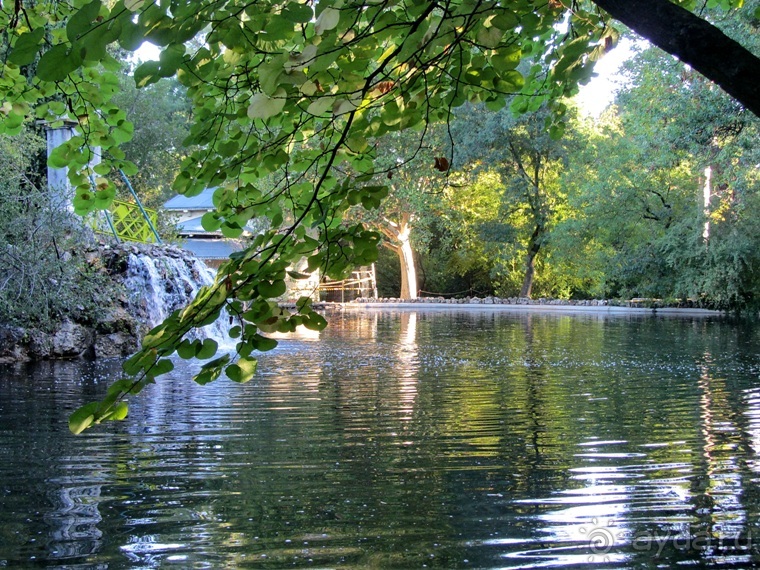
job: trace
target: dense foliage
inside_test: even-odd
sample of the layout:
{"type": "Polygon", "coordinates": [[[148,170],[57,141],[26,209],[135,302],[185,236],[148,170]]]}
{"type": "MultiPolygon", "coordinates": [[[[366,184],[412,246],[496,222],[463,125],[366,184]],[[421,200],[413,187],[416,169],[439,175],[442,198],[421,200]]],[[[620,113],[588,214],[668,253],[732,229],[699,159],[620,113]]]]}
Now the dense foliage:
{"type": "MultiPolygon", "coordinates": [[[[585,126],[584,146],[564,175],[571,198],[570,218],[557,234],[564,252],[583,251],[585,260],[578,266],[592,268],[599,278],[597,289],[604,296],[678,298],[690,298],[706,306],[725,308],[757,307],[758,240],[760,236],[756,213],[760,180],[758,145],[760,123],[758,119],[686,67],[653,48],[642,51],[627,64],[628,85],[618,95],[615,107],[607,112],[597,124],[585,126]]],[[[757,35],[757,22],[746,31],[748,39],[757,35]]]]}
{"type": "Polygon", "coordinates": [[[84,256],[84,247],[90,237],[80,218],[58,204],[52,203],[50,193],[35,180],[38,176],[34,159],[44,152],[44,143],[33,132],[26,130],[16,137],[0,136],[0,256],[0,323],[53,331],[64,318],[88,323],[108,305],[115,293],[115,288],[107,277],[92,267],[84,256]]]}
{"type": "Polygon", "coordinates": [[[189,152],[182,143],[189,134],[191,110],[185,89],[174,79],[167,79],[142,89],[136,87],[131,77],[124,75],[121,79],[120,91],[114,96],[114,102],[127,113],[134,125],[134,133],[132,139],[122,145],[124,153],[136,165],[136,171],[129,179],[134,188],[138,190],[141,199],[148,207],[157,208],[174,195],[171,186],[183,160],[189,152]]]}

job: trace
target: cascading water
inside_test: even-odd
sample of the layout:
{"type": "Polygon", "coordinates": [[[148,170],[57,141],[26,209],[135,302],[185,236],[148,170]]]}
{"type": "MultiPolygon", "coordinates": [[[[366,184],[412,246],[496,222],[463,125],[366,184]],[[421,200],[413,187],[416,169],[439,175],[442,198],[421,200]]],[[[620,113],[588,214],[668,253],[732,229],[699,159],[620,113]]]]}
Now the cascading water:
{"type": "MultiPolygon", "coordinates": [[[[174,311],[182,308],[194,299],[199,289],[214,282],[215,272],[195,257],[175,249],[163,251],[152,251],[150,255],[143,253],[130,253],[124,284],[128,294],[129,312],[144,322],[151,328],[159,324],[174,311]]],[[[196,338],[212,338],[222,345],[230,343],[227,318],[223,314],[216,322],[193,333],[196,338]]]]}

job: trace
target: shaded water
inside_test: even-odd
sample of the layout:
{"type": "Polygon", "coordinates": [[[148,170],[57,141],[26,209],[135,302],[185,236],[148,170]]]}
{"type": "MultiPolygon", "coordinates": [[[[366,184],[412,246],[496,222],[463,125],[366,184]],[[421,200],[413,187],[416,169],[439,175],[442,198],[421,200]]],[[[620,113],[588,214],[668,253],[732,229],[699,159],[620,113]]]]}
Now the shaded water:
{"type": "Polygon", "coordinates": [[[244,387],[222,380],[203,388],[186,381],[191,366],[180,362],[175,372],[132,403],[129,421],[97,428],[77,437],[68,435],[65,416],[79,404],[102,393],[118,371],[118,363],[47,363],[0,368],[0,567],[80,569],[161,568],[420,568],[647,567],[696,566],[747,567],[760,560],[760,341],[757,330],[707,318],[679,319],[450,311],[446,312],[371,312],[334,318],[319,340],[307,337],[283,340],[277,350],[262,356],[258,377],[244,387]]]}

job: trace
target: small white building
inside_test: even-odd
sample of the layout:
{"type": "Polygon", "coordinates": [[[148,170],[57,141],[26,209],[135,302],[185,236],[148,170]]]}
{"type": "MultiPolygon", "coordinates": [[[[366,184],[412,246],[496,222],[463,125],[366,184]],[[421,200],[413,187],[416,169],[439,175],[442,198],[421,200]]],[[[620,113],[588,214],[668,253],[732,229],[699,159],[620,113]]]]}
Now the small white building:
{"type": "Polygon", "coordinates": [[[189,251],[209,265],[216,266],[228,258],[231,253],[244,249],[243,240],[225,238],[219,230],[210,232],[202,228],[201,219],[205,213],[216,210],[213,204],[213,195],[216,188],[207,188],[198,195],[191,197],[180,195],[174,197],[164,203],[163,208],[174,216],[179,236],[184,239],[183,248],[189,251]]]}
{"type": "MultiPolygon", "coordinates": [[[[207,188],[197,196],[189,197],[178,195],[165,202],[164,209],[175,217],[178,233],[184,240],[182,247],[190,252],[210,266],[217,267],[234,252],[244,249],[244,240],[225,238],[220,231],[209,232],[202,227],[201,218],[205,213],[216,210],[213,204],[213,195],[216,188],[207,188]]],[[[319,272],[315,272],[308,279],[298,280],[287,278],[288,292],[283,296],[283,300],[294,300],[303,295],[319,300],[320,280],[319,272]]],[[[247,226],[247,233],[254,234],[259,230],[253,222],[247,226]]],[[[304,272],[306,263],[304,259],[296,269],[304,272]]],[[[374,288],[374,271],[373,269],[372,280],[374,288]]]]}

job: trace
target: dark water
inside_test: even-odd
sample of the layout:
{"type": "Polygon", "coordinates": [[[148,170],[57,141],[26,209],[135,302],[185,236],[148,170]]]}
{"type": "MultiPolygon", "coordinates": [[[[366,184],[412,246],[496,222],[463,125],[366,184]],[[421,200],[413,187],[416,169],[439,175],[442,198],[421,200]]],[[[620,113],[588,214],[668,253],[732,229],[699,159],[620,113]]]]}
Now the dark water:
{"type": "Polygon", "coordinates": [[[223,379],[202,389],[188,381],[188,364],[133,402],[128,421],[97,428],[77,438],[68,434],[65,417],[77,406],[101,393],[118,372],[118,363],[48,363],[0,368],[0,567],[80,569],[163,568],[518,568],[588,566],[597,568],[750,567],[760,557],[760,337],[756,329],[715,320],[473,313],[396,313],[338,317],[320,339],[290,338],[262,358],[258,378],[241,387],[223,379]]]}

